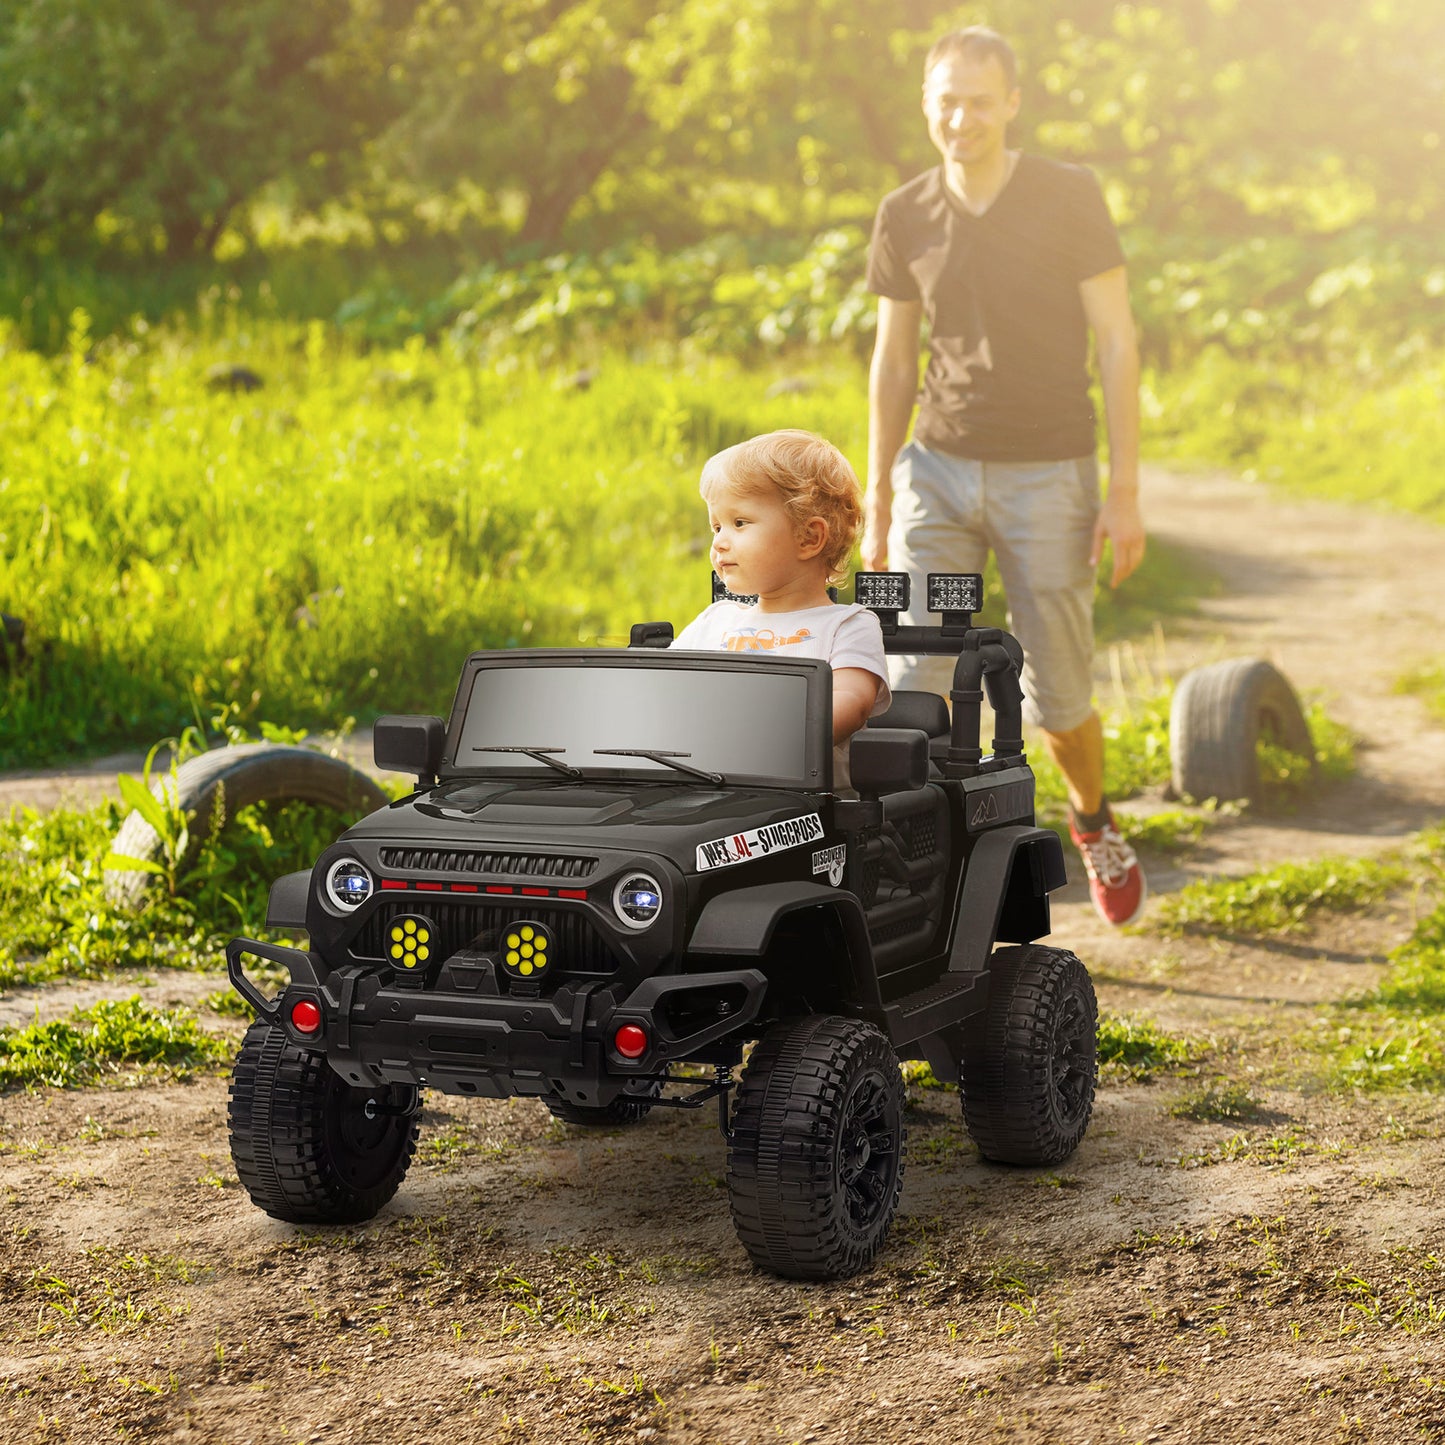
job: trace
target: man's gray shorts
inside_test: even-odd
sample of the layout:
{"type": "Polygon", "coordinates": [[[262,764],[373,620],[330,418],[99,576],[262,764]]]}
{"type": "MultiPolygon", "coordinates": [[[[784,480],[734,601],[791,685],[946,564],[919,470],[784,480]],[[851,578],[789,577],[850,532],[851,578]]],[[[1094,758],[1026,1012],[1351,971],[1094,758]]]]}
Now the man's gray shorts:
{"type": "MultiPolygon", "coordinates": [[[[892,472],[894,499],[888,545],[889,569],[911,573],[913,609],[900,620],[937,625],[939,619],[925,612],[927,572],[983,572],[988,550],[995,552],[1009,607],[1009,624],[1024,648],[1025,715],[1050,732],[1067,732],[1085,722],[1092,710],[1092,682],[1094,573],[1088,559],[1100,503],[1098,472],[1094,457],[1037,463],[985,462],[954,457],[910,442],[899,454],[892,472]]],[[[890,656],[890,684],[893,689],[920,689],[948,695],[955,661],[947,657],[890,656]]]]}

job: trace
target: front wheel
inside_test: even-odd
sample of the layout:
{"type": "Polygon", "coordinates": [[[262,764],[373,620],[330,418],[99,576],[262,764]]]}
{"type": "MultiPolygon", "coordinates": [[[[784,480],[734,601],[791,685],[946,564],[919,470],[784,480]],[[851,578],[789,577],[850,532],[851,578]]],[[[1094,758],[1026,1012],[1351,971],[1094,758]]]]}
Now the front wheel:
{"type": "Polygon", "coordinates": [[[240,1180],[255,1204],[272,1217],[296,1224],[345,1224],[369,1220],[394,1196],[409,1166],[417,1142],[417,1089],[398,1085],[366,1090],[346,1084],[321,1055],[298,1048],[280,1028],[260,1019],[248,1028],[233,1069],[229,1108],[231,1154],[240,1180]]]}
{"type": "Polygon", "coordinates": [[[841,1016],[816,1015],[772,1028],[755,1047],[737,1092],[729,1152],[728,1183],[732,1214],[739,1239],[755,1264],[780,1276],[804,1279],[835,1279],[854,1274],[871,1263],[886,1239],[902,1190],[905,1092],[896,1056],[887,1039],[874,1026],[841,1016]]]}
{"type": "Polygon", "coordinates": [[[960,1067],[960,1091],[966,1127],[985,1159],[1024,1166],[1055,1164],[1069,1156],[1083,1139],[1091,1117],[1097,1074],[1097,1004],[1088,971],[1073,953],[1040,945],[1000,948],[990,958],[988,1011],[967,1030],[960,1067]]]}

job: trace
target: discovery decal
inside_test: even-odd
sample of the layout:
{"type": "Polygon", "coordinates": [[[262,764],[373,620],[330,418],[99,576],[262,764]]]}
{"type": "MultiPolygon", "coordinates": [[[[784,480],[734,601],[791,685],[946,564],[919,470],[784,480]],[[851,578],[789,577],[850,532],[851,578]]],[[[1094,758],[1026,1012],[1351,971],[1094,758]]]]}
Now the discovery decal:
{"type": "Polygon", "coordinates": [[[822,838],[824,831],[817,813],[766,825],[728,837],[698,845],[696,852],[696,869],[700,872],[754,860],[788,849],[799,847],[822,838]]]}

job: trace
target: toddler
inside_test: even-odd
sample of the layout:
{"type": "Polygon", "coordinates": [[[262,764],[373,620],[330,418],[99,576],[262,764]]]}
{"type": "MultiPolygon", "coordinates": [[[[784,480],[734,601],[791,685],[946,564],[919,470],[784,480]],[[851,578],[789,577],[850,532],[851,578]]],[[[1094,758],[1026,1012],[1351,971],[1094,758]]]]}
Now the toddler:
{"type": "Polygon", "coordinates": [[[850,787],[846,749],[853,733],[891,704],[882,635],[877,617],[863,606],[833,604],[827,586],[842,577],[862,523],[861,488],[849,463],[836,448],[816,435],[800,430],[781,430],[756,437],[718,453],[704,465],[700,485],[712,533],[711,562],[731,594],[758,596],[754,606],[726,600],[712,604],[682,630],[671,646],[697,650],[724,649],[758,655],[825,658],[833,669],[833,731],[836,791],[850,787]]]}

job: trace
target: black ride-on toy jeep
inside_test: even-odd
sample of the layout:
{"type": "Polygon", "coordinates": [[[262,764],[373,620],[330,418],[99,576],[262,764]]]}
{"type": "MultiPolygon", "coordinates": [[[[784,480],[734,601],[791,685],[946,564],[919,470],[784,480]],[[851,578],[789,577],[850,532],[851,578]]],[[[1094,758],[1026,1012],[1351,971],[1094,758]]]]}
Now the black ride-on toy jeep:
{"type": "Polygon", "coordinates": [[[1005,632],[972,627],[982,580],[969,574],[929,578],[934,627],[900,626],[907,576],[859,573],[856,595],[879,614],[889,651],[957,654],[951,723],[942,698],[907,692],[851,742],[852,798],[832,791],[831,673],[827,663],[668,650],[669,624],[639,624],[627,649],[479,652],[467,659],[449,718],[386,717],[375,728],[377,766],[416,774],[417,790],[350,827],[310,870],[281,878],[272,889],[266,925],[309,934],[307,951],[241,938],[226,948],[231,982],[257,1011],[234,1066],[229,1126],[237,1175],[257,1205],[279,1219],[308,1224],[364,1221],[394,1196],[414,1151],[422,1089],[482,1097],[532,1096],[572,1125],[627,1125],[657,1108],[718,1104],[729,1147],[728,1183],[735,1230],[755,1264],[784,1276],[833,1279],[866,1267],[884,1242],[901,1193],[905,1095],[898,1060],[923,1059],[960,1087],[965,1124],[986,1159],[1018,1164],[1055,1164],[1077,1147],[1094,1099],[1096,1007],[1089,975],[1074,955],[1035,942],[1050,931],[1049,893],[1066,879],[1058,837],[1034,825],[1034,781],[1020,742],[1019,644],[1005,632]],[[291,981],[271,999],[243,971],[247,955],[285,965],[291,981]],[[1000,732],[988,757],[977,746],[985,686],[1000,732]]]}

